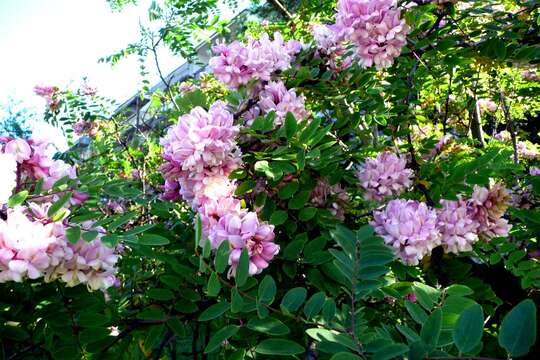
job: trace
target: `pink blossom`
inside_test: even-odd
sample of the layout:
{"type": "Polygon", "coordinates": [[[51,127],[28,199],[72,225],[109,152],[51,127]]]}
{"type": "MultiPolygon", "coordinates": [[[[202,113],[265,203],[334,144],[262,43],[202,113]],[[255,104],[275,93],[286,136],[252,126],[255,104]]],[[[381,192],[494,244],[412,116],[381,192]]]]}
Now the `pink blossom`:
{"type": "Polygon", "coordinates": [[[71,179],[76,179],[76,171],[74,167],[68,164],[61,160],[54,160],[48,169],[48,174],[42,178],[44,178],[44,189],[51,189],[56,182],[61,179],[67,176],[71,179]]]}
{"type": "Polygon", "coordinates": [[[370,224],[374,227],[377,234],[383,237],[385,243],[393,248],[400,259],[406,264],[415,265],[425,256],[431,253],[432,249],[441,244],[441,235],[437,227],[437,215],[435,211],[429,208],[426,204],[411,200],[403,200],[399,199],[390,201],[383,211],[374,211],[374,219],[370,224]]]}
{"type": "Polygon", "coordinates": [[[492,113],[496,111],[498,108],[498,106],[493,100],[489,99],[479,99],[477,102],[478,105],[482,111],[487,111],[492,113]]]}
{"type": "Polygon", "coordinates": [[[240,257],[242,250],[247,249],[249,256],[249,274],[253,275],[259,273],[269,265],[269,263],[279,251],[279,246],[274,243],[274,226],[258,220],[256,213],[249,212],[243,215],[228,214],[220,219],[214,229],[210,237],[211,241],[217,246],[223,241],[228,241],[231,247],[229,259],[230,270],[229,275],[234,276],[240,257]]]}
{"type": "Polygon", "coordinates": [[[4,153],[8,153],[13,155],[18,163],[21,163],[26,160],[30,159],[32,153],[32,149],[26,140],[22,139],[15,139],[6,143],[4,149],[4,153]]]}
{"type": "Polygon", "coordinates": [[[529,174],[533,176],[540,176],[540,168],[536,167],[531,167],[529,170],[529,174]]]}
{"type": "Polygon", "coordinates": [[[209,238],[213,249],[216,249],[219,245],[213,230],[221,218],[229,214],[237,215],[241,217],[247,213],[247,210],[241,208],[241,201],[232,197],[221,197],[223,198],[214,199],[204,202],[198,210],[201,218],[203,234],[203,241],[209,238]]]}
{"type": "Polygon", "coordinates": [[[456,254],[472,250],[472,244],[478,241],[478,230],[481,224],[470,216],[468,207],[466,201],[462,200],[455,201],[441,200],[442,208],[437,210],[438,222],[438,226],[442,236],[442,243],[446,252],[451,252],[456,254]]]}
{"type": "Polygon", "coordinates": [[[349,200],[349,196],[341,186],[339,183],[332,185],[324,178],[318,179],[316,187],[312,190],[310,202],[317,207],[324,208],[328,207],[328,210],[337,218],[343,220],[345,216],[344,208],[349,200]]]}
{"type": "Polygon", "coordinates": [[[502,142],[506,142],[511,140],[511,136],[509,132],[505,130],[495,134],[493,137],[495,139],[502,142]]]}
{"type": "Polygon", "coordinates": [[[199,207],[210,201],[213,201],[232,196],[236,189],[236,184],[229,179],[227,172],[215,171],[194,172],[185,177],[180,177],[178,180],[180,187],[179,191],[182,198],[190,203],[194,209],[199,207]]]}
{"type": "Polygon", "coordinates": [[[381,201],[387,197],[399,195],[409,188],[412,184],[413,170],[406,168],[406,162],[405,158],[396,155],[388,151],[380,154],[375,158],[367,158],[361,169],[358,170],[356,174],[360,182],[360,186],[365,189],[364,199],[369,200],[381,201]]]}
{"type": "Polygon", "coordinates": [[[284,70],[290,67],[294,54],[300,50],[301,46],[298,42],[284,42],[281,34],[277,31],[274,35],[274,40],[270,40],[269,34],[263,34],[260,39],[256,39],[250,38],[246,45],[236,41],[230,44],[219,43],[212,49],[217,56],[210,59],[209,65],[217,79],[229,87],[234,89],[247,84],[252,80],[270,80],[270,75],[277,70],[284,70]]]}
{"type": "Polygon", "coordinates": [[[524,159],[529,160],[540,160],[540,151],[538,150],[536,145],[528,142],[518,141],[517,144],[517,149],[519,156],[520,156],[524,159]]]}
{"type": "Polygon", "coordinates": [[[390,67],[393,63],[394,59],[400,55],[401,48],[406,45],[406,36],[411,29],[400,16],[400,10],[392,7],[396,4],[394,0],[339,0],[337,6],[336,24],[340,29],[342,38],[353,43],[356,48],[356,54],[364,67],[370,67],[374,65],[379,69],[390,67]]]}
{"type": "Polygon", "coordinates": [[[260,109],[265,113],[268,113],[274,111],[276,115],[274,122],[276,126],[280,126],[283,122],[287,113],[291,112],[297,121],[305,120],[309,115],[305,108],[304,103],[305,99],[303,95],[297,96],[295,89],[287,90],[284,83],[280,80],[275,82],[269,82],[264,88],[259,97],[260,99],[258,104],[260,109]]]}
{"type": "Polygon", "coordinates": [[[473,219],[479,223],[479,234],[489,239],[490,237],[503,236],[507,236],[512,227],[507,220],[502,218],[508,207],[511,199],[510,192],[500,184],[495,184],[490,188],[480,187],[475,185],[473,193],[467,203],[468,209],[469,217],[473,219]]]}
{"type": "Polygon", "coordinates": [[[534,71],[528,70],[526,70],[522,72],[522,77],[524,80],[531,81],[539,82],[540,80],[540,76],[534,71]]]}
{"type": "Polygon", "coordinates": [[[19,206],[8,210],[6,220],[0,219],[0,282],[13,281],[20,282],[26,278],[35,279],[42,276],[52,262],[51,256],[51,251],[56,247],[56,238],[53,233],[54,225],[31,221],[27,216],[23,207],[19,206]]]}
{"type": "Polygon", "coordinates": [[[413,302],[413,303],[417,301],[417,296],[413,293],[409,293],[411,294],[408,294],[404,296],[404,300],[408,301],[413,302]]]}
{"type": "Polygon", "coordinates": [[[82,89],[83,94],[87,96],[95,96],[97,93],[97,88],[95,87],[90,86],[87,82],[84,82],[82,89]]]}
{"type": "Polygon", "coordinates": [[[225,103],[218,101],[211,106],[208,112],[200,107],[196,107],[190,113],[180,117],[178,124],[169,129],[166,136],[160,142],[164,149],[164,158],[179,165],[179,170],[200,172],[209,167],[218,167],[224,162],[239,158],[241,153],[234,139],[239,131],[238,126],[233,125],[233,115],[227,111],[225,103]]]}
{"type": "Polygon", "coordinates": [[[46,98],[49,98],[53,96],[59,90],[58,87],[54,86],[40,86],[36,85],[35,87],[34,85],[34,93],[39,96],[46,98]]]}
{"type": "Polygon", "coordinates": [[[2,170],[2,174],[0,177],[0,207],[7,203],[17,185],[17,162],[12,154],[7,153],[7,154],[0,152],[0,169],[2,170]]]}

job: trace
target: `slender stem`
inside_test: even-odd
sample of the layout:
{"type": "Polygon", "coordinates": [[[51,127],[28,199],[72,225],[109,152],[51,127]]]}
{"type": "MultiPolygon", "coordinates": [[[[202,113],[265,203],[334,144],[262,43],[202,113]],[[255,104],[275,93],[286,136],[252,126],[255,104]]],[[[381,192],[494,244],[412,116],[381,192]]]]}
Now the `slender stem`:
{"type": "Polygon", "coordinates": [[[446,135],[447,133],[447,123],[449,111],[449,103],[450,97],[452,93],[452,84],[454,69],[452,68],[450,72],[448,87],[448,89],[445,104],[445,110],[444,117],[442,122],[443,128],[443,134],[446,135]]]}
{"type": "Polygon", "coordinates": [[[286,18],[290,20],[294,17],[293,16],[284,6],[279,0],[269,0],[269,4],[270,3],[286,18]]]}
{"type": "Polygon", "coordinates": [[[518,164],[518,155],[517,142],[515,130],[514,123],[509,110],[508,104],[507,104],[504,92],[501,89],[500,94],[501,100],[504,114],[508,127],[511,137],[512,144],[513,148],[513,153],[514,163],[518,164]]]}

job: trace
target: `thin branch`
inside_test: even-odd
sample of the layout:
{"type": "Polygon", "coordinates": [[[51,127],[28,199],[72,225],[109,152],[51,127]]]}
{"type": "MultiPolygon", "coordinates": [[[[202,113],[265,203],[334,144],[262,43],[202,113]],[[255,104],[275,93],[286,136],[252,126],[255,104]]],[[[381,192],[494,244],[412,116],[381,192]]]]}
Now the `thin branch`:
{"type": "Polygon", "coordinates": [[[508,127],[511,137],[512,144],[513,148],[513,153],[514,163],[518,164],[518,154],[516,134],[513,120],[511,116],[505,96],[504,92],[501,89],[500,94],[500,96],[502,104],[504,114],[508,127]]]}
{"type": "Polygon", "coordinates": [[[454,69],[452,68],[449,79],[448,88],[445,104],[445,110],[444,117],[442,122],[443,128],[443,134],[446,135],[447,133],[447,125],[449,110],[449,103],[450,97],[452,93],[452,84],[454,69]]]}
{"type": "Polygon", "coordinates": [[[293,18],[293,15],[289,12],[279,0],[269,0],[269,4],[270,2],[284,17],[289,19],[290,20],[294,19],[293,18]]]}

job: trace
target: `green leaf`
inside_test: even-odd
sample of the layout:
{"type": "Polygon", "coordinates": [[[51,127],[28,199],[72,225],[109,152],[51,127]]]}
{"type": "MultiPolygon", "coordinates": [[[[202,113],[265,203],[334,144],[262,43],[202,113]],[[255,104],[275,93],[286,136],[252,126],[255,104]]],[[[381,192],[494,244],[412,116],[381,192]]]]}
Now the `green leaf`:
{"type": "Polygon", "coordinates": [[[89,242],[95,239],[99,235],[98,231],[92,230],[91,231],[87,231],[82,234],[82,238],[85,242],[89,242]]]}
{"type": "Polygon", "coordinates": [[[284,199],[288,199],[291,197],[295,194],[299,187],[299,182],[295,180],[294,180],[285,185],[284,187],[279,190],[278,194],[280,198],[281,199],[286,200],[284,199]]]}
{"type": "Polygon", "coordinates": [[[296,133],[297,129],[297,122],[294,116],[291,112],[287,112],[285,119],[285,124],[286,136],[288,140],[292,139],[296,133]]]}
{"type": "Polygon", "coordinates": [[[299,209],[303,207],[310,197],[311,191],[302,191],[297,194],[291,199],[289,200],[288,204],[288,208],[291,209],[299,209]]]}
{"type": "Polygon", "coordinates": [[[221,289],[221,285],[218,276],[215,272],[212,272],[209,278],[207,286],[207,295],[210,297],[216,297],[219,293],[221,289]]]}
{"type": "Polygon", "coordinates": [[[434,349],[437,345],[441,331],[442,325],[442,309],[435,309],[429,317],[422,327],[420,335],[423,341],[430,349],[434,349]]]}
{"type": "Polygon", "coordinates": [[[440,295],[440,290],[434,288],[427,285],[421,283],[415,282],[414,285],[414,291],[418,301],[426,310],[430,311],[435,303],[437,302],[440,295]]]}
{"type": "Polygon", "coordinates": [[[172,291],[168,289],[160,288],[151,288],[146,293],[149,298],[162,301],[166,301],[174,299],[174,295],[172,291]]]}
{"type": "Polygon", "coordinates": [[[248,321],[247,326],[249,329],[269,335],[278,336],[286,335],[290,332],[289,328],[279,320],[271,317],[268,317],[264,319],[252,318],[248,321]]]}
{"type": "Polygon", "coordinates": [[[304,307],[304,312],[305,316],[309,319],[316,315],[320,312],[325,301],[325,295],[322,291],[318,293],[314,294],[306,303],[304,307]]]}
{"type": "Polygon", "coordinates": [[[288,214],[287,212],[282,210],[278,210],[273,212],[270,218],[270,223],[276,226],[283,225],[281,224],[285,223],[288,218],[288,214]]]}
{"type": "Polygon", "coordinates": [[[81,228],[78,226],[71,226],[73,227],[69,227],[65,230],[65,234],[67,238],[70,243],[75,244],[81,239],[81,228]]]}
{"type": "Polygon", "coordinates": [[[316,214],[317,212],[317,208],[311,207],[305,207],[301,209],[299,213],[299,219],[302,221],[308,221],[312,219],[316,214]]]}
{"type": "Polygon", "coordinates": [[[241,295],[236,287],[233,287],[231,291],[231,310],[234,314],[239,312],[243,309],[244,303],[243,299],[241,295]]]}
{"type": "Polygon", "coordinates": [[[453,330],[453,338],[454,342],[461,353],[468,353],[476,347],[480,343],[483,332],[483,326],[484,318],[482,308],[480,305],[476,304],[464,310],[460,316],[453,330]]]}
{"type": "Polygon", "coordinates": [[[513,357],[517,357],[522,356],[528,353],[531,346],[535,344],[537,331],[536,318],[536,306],[532,300],[526,299],[521,302],[516,306],[503,318],[498,339],[499,344],[513,357]]]}
{"type": "Polygon", "coordinates": [[[222,301],[220,302],[215,304],[209,307],[202,313],[201,314],[198,319],[200,321],[206,321],[214,319],[220,316],[226,312],[230,308],[230,304],[226,301],[222,301]]]}
{"type": "Polygon", "coordinates": [[[385,360],[394,359],[403,354],[409,351],[409,347],[407,345],[394,343],[395,344],[389,344],[384,346],[376,351],[373,355],[371,359],[376,360],[385,360]]]}
{"type": "Polygon", "coordinates": [[[418,305],[409,301],[405,301],[405,306],[410,315],[413,319],[415,321],[420,324],[424,324],[428,318],[428,316],[424,310],[418,305]]]}
{"type": "Polygon", "coordinates": [[[195,251],[197,251],[197,248],[201,242],[202,238],[202,222],[200,214],[197,214],[196,218],[195,231],[195,251]]]}
{"type": "Polygon", "coordinates": [[[246,282],[249,275],[249,255],[247,251],[247,249],[243,249],[241,255],[239,259],[239,262],[236,268],[235,275],[235,281],[238,287],[239,286],[243,286],[246,282]]]}
{"type": "Polygon", "coordinates": [[[357,355],[351,353],[345,352],[340,352],[335,354],[329,359],[332,360],[361,360],[362,358],[357,355]]]}
{"type": "Polygon", "coordinates": [[[300,287],[295,287],[297,288],[290,289],[285,295],[282,300],[280,307],[290,313],[293,313],[299,309],[306,299],[307,295],[307,289],[300,287]]]}
{"type": "Polygon", "coordinates": [[[448,295],[459,296],[466,296],[471,295],[475,292],[473,290],[466,286],[457,284],[454,284],[447,288],[446,291],[448,295]]]}
{"type": "Polygon", "coordinates": [[[240,327],[235,325],[228,325],[223,328],[215,333],[209,340],[204,352],[209,353],[217,349],[221,346],[223,342],[233,336],[239,331],[240,327]]]}
{"type": "Polygon", "coordinates": [[[235,195],[241,195],[251,191],[255,186],[256,184],[255,180],[251,179],[248,179],[240,184],[237,188],[235,192],[235,195]]]}
{"type": "Polygon", "coordinates": [[[261,342],[255,347],[254,351],[257,353],[267,355],[293,355],[302,353],[306,350],[297,343],[290,340],[280,339],[266,339],[261,342]]]}
{"type": "Polygon", "coordinates": [[[90,312],[83,312],[79,314],[77,323],[81,326],[84,327],[96,327],[105,325],[109,323],[110,322],[110,318],[104,315],[88,311],[90,312]]]}
{"type": "Polygon", "coordinates": [[[319,342],[324,341],[335,343],[345,346],[354,351],[357,350],[357,347],[351,336],[347,334],[334,332],[326,329],[318,328],[306,329],[306,333],[311,337],[319,342]]]}
{"type": "Polygon", "coordinates": [[[263,303],[269,305],[273,302],[277,290],[275,281],[270,275],[266,275],[261,282],[258,289],[258,300],[263,303]]]}
{"type": "Polygon", "coordinates": [[[50,218],[54,217],[54,215],[58,213],[59,210],[63,208],[63,207],[70,199],[72,194],[69,192],[65,192],[59,199],[50,206],[47,212],[47,216],[50,218]]]}
{"type": "Polygon", "coordinates": [[[225,270],[228,264],[229,255],[230,251],[230,245],[228,241],[223,241],[219,246],[216,253],[215,260],[215,268],[218,273],[223,273],[225,270]]]}
{"type": "Polygon", "coordinates": [[[155,234],[143,234],[139,236],[139,244],[143,245],[152,246],[157,246],[166,245],[170,243],[168,239],[162,236],[155,234]]]}
{"type": "Polygon", "coordinates": [[[30,193],[26,190],[22,190],[24,191],[21,191],[9,198],[8,203],[8,207],[11,208],[12,208],[23,203],[27,198],[29,194],[30,193]]]}

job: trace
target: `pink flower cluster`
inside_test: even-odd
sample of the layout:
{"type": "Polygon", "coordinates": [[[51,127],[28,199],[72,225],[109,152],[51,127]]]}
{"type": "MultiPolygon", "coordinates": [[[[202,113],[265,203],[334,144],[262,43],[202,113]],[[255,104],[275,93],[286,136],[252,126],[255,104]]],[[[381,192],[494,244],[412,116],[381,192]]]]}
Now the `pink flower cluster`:
{"type": "Polygon", "coordinates": [[[522,72],[522,77],[524,80],[531,81],[540,82],[540,76],[534,71],[528,70],[526,70],[522,72]]]}
{"type": "Polygon", "coordinates": [[[356,174],[360,182],[360,186],[365,190],[364,198],[369,201],[381,201],[388,197],[400,195],[412,185],[413,170],[406,168],[406,161],[404,157],[399,157],[391,152],[387,151],[380,154],[375,158],[368,158],[356,174]]]}
{"type": "Polygon", "coordinates": [[[287,89],[285,85],[282,81],[271,81],[263,87],[259,94],[259,102],[243,116],[246,121],[246,125],[251,126],[254,119],[262,114],[267,114],[273,111],[275,115],[274,125],[277,127],[282,125],[288,112],[292,113],[297,121],[301,121],[308,118],[309,114],[305,107],[305,97],[302,95],[297,95],[295,89],[287,89]]]}
{"type": "Polygon", "coordinates": [[[43,179],[44,189],[48,190],[53,186],[55,182],[66,176],[72,179],[76,179],[76,173],[75,168],[61,160],[55,160],[49,155],[47,150],[50,144],[38,141],[21,139],[15,139],[7,137],[0,137],[0,154],[10,154],[16,160],[17,164],[18,179],[19,183],[29,182],[31,183],[43,179]]]}
{"type": "Polygon", "coordinates": [[[353,60],[352,56],[345,57],[346,49],[338,27],[334,25],[317,24],[312,26],[311,31],[317,47],[317,55],[322,58],[326,59],[331,69],[339,72],[349,67],[353,60]]]}
{"type": "Polygon", "coordinates": [[[441,244],[441,239],[439,230],[437,224],[437,214],[435,210],[429,208],[426,204],[411,200],[405,200],[397,199],[389,202],[383,211],[374,211],[374,220],[370,223],[375,229],[376,233],[383,237],[385,243],[393,248],[396,253],[404,263],[408,264],[415,265],[425,256],[430,253],[432,249],[441,244]]]}
{"type": "Polygon", "coordinates": [[[540,176],[540,168],[536,167],[531,167],[529,170],[529,174],[533,176],[540,176]]]}
{"type": "Polygon", "coordinates": [[[209,240],[212,248],[216,249],[223,241],[227,240],[231,249],[229,260],[229,275],[234,276],[242,249],[247,249],[249,256],[249,271],[251,275],[259,273],[268,266],[268,262],[279,252],[279,246],[273,243],[274,237],[273,226],[259,220],[256,213],[242,209],[240,201],[234,197],[236,186],[229,178],[230,173],[241,164],[241,155],[235,139],[239,132],[238,126],[233,125],[233,116],[226,108],[225,103],[218,101],[211,106],[208,112],[201,108],[195,108],[188,114],[181,117],[178,124],[170,128],[166,136],[160,140],[164,149],[163,158],[168,162],[161,167],[166,181],[164,199],[175,200],[184,199],[197,211],[201,219],[203,230],[203,241],[209,240]]]}
{"type": "Polygon", "coordinates": [[[337,218],[341,220],[345,219],[345,206],[349,200],[349,196],[339,183],[332,185],[324,178],[318,179],[316,187],[312,190],[310,202],[317,207],[326,208],[328,207],[331,213],[337,218]]]}
{"type": "Polygon", "coordinates": [[[50,204],[38,204],[32,203],[29,211],[21,205],[7,211],[6,220],[0,219],[0,282],[14,281],[20,282],[26,279],[35,279],[43,277],[45,281],[61,280],[69,286],[74,286],[82,283],[92,290],[104,289],[117,284],[115,264],[119,258],[118,253],[120,248],[109,248],[103,245],[99,237],[88,243],[81,239],[75,244],[70,243],[65,236],[65,229],[70,226],[65,222],[54,222],[46,217],[46,212],[50,204]]]}
{"type": "Polygon", "coordinates": [[[252,80],[258,80],[269,81],[272,73],[279,70],[284,70],[290,67],[294,57],[301,49],[301,44],[296,41],[285,42],[281,34],[276,32],[272,41],[268,34],[263,34],[260,39],[256,39],[250,38],[246,44],[235,41],[230,44],[220,43],[214,46],[213,51],[218,55],[210,59],[209,65],[217,79],[231,88],[235,89],[241,86],[246,85],[252,80]]]}
{"type": "Polygon", "coordinates": [[[494,113],[498,108],[498,106],[493,100],[489,99],[479,99],[477,102],[478,105],[482,111],[486,111],[492,113],[494,113]]]}
{"type": "Polygon", "coordinates": [[[73,125],[73,130],[76,135],[81,136],[81,135],[88,134],[88,136],[93,137],[97,135],[98,130],[97,123],[93,121],[90,121],[80,120],[73,125]]]}
{"type": "MultiPolygon", "coordinates": [[[[540,160],[540,152],[537,147],[537,145],[529,142],[518,141],[516,145],[518,154],[522,158],[528,160],[540,160]]],[[[511,142],[511,134],[507,131],[502,131],[493,135],[494,140],[495,139],[502,142],[511,142]]]]}
{"type": "Polygon", "coordinates": [[[411,200],[403,200],[399,199],[390,201],[383,210],[374,212],[374,219],[371,223],[377,233],[384,238],[386,244],[394,248],[399,258],[406,264],[415,265],[425,256],[431,253],[432,249],[441,244],[445,251],[455,253],[471,251],[473,244],[482,238],[487,239],[499,236],[507,236],[511,226],[503,216],[509,206],[510,198],[509,192],[499,184],[495,184],[490,189],[476,186],[470,199],[466,200],[460,198],[456,201],[441,200],[442,209],[431,209],[424,203],[411,200]]]}
{"type": "Polygon", "coordinates": [[[47,105],[51,108],[56,108],[59,104],[59,100],[55,98],[59,91],[59,88],[55,86],[37,86],[37,84],[34,88],[34,93],[39,96],[45,99],[47,103],[47,105]]]}
{"type": "Polygon", "coordinates": [[[356,56],[365,68],[375,65],[377,69],[389,68],[393,63],[394,59],[400,55],[402,47],[406,45],[406,37],[410,30],[405,20],[401,19],[400,10],[395,7],[396,3],[394,0],[339,0],[337,6],[336,25],[341,38],[352,43],[355,47],[356,56]]]}

